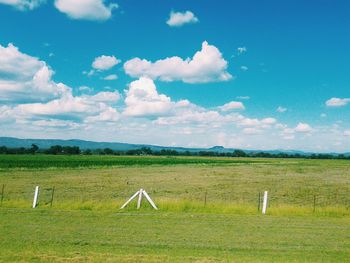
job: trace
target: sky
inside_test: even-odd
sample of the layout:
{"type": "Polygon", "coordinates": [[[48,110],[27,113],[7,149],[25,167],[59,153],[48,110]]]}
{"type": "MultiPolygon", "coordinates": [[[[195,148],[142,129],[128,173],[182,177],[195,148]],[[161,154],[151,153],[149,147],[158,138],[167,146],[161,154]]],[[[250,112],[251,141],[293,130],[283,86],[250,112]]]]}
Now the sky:
{"type": "Polygon", "coordinates": [[[350,0],[265,0],[216,1],[126,0],[112,1],[90,0],[0,0],[0,136],[27,138],[76,139],[161,145],[167,146],[202,147],[221,146],[244,149],[269,150],[277,149],[322,152],[349,152],[350,146],[350,0]]]}

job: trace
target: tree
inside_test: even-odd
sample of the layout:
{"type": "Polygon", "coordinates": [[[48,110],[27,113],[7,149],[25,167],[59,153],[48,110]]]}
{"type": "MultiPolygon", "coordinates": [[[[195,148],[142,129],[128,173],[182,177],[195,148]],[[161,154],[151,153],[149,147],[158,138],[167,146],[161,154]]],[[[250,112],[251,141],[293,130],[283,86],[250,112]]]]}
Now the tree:
{"type": "Polygon", "coordinates": [[[109,155],[113,155],[114,153],[114,151],[113,150],[109,148],[105,148],[104,150],[104,154],[109,155]]]}
{"type": "Polygon", "coordinates": [[[36,144],[32,144],[30,149],[29,150],[30,153],[33,154],[37,153],[39,149],[39,148],[36,144]]]}

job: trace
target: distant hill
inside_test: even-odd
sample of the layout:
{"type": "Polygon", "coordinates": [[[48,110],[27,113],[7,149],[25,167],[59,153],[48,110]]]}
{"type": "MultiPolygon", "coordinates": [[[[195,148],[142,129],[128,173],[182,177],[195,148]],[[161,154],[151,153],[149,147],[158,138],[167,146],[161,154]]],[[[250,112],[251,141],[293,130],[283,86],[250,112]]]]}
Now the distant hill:
{"type": "Polygon", "coordinates": [[[164,149],[180,151],[180,152],[187,151],[199,151],[204,149],[189,148],[177,147],[170,147],[150,145],[140,144],[132,144],[115,142],[98,142],[81,140],[73,139],[69,140],[51,139],[21,139],[10,137],[0,137],[0,146],[5,146],[11,148],[17,148],[21,147],[30,148],[32,144],[36,144],[39,148],[43,149],[47,149],[54,145],[69,146],[78,146],[81,150],[90,149],[100,149],[109,148],[115,151],[123,151],[139,149],[143,147],[147,147],[153,150],[160,150],[164,149]]]}
{"type": "MultiPolygon", "coordinates": [[[[187,151],[191,152],[208,151],[223,153],[228,152],[232,152],[238,149],[230,148],[226,148],[222,146],[216,146],[209,148],[193,148],[177,147],[161,146],[142,144],[133,144],[114,142],[98,142],[81,140],[73,139],[69,140],[51,139],[22,139],[11,137],[0,137],[0,146],[5,146],[11,148],[17,148],[21,147],[30,148],[32,144],[36,144],[40,149],[47,149],[54,145],[69,146],[78,146],[81,150],[89,149],[93,150],[96,149],[100,149],[109,148],[115,151],[125,151],[139,149],[143,147],[147,147],[154,151],[159,151],[163,149],[168,150],[175,150],[179,152],[183,152],[187,151]]],[[[259,150],[244,150],[244,152],[249,153],[254,153],[263,152],[273,154],[283,153],[292,154],[299,154],[307,156],[311,155],[312,153],[300,151],[286,150],[269,150],[265,151],[259,150]]],[[[344,153],[345,156],[350,156],[350,153],[344,153]]],[[[336,153],[330,153],[328,154],[336,155],[336,153]]]]}

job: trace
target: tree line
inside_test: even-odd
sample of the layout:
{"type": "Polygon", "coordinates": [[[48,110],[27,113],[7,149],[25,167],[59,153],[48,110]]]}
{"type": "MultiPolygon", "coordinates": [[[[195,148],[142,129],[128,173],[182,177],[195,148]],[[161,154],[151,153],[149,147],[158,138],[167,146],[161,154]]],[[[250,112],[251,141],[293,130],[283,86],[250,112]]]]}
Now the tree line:
{"type": "Polygon", "coordinates": [[[47,149],[40,149],[36,144],[32,144],[30,148],[20,147],[16,148],[12,148],[4,146],[0,146],[0,154],[40,154],[63,155],[137,155],[141,156],[143,155],[166,156],[196,156],[219,157],[240,157],[263,158],[296,158],[319,159],[350,159],[350,156],[346,156],[343,154],[314,154],[308,155],[296,153],[291,154],[289,153],[270,153],[261,151],[257,152],[246,152],[238,149],[231,152],[203,151],[178,151],[170,149],[154,150],[148,147],[142,147],[142,148],[124,151],[117,151],[109,148],[99,149],[86,149],[82,150],[77,146],[68,146],[54,145],[47,149]]]}

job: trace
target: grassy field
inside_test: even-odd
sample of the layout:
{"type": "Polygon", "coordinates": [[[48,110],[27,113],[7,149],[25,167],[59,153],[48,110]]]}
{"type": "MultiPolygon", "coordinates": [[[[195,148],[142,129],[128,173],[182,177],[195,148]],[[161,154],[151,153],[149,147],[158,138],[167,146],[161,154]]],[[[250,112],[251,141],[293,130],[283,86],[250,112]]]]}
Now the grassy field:
{"type": "Polygon", "coordinates": [[[5,169],[22,168],[29,169],[62,168],[100,167],[123,166],[133,166],[137,165],[141,166],[152,165],[168,165],[191,164],[235,164],[265,163],[269,162],[268,160],[256,159],[211,158],[195,157],[175,157],[137,156],[116,156],[94,155],[76,155],[72,156],[66,155],[42,155],[39,154],[35,155],[0,155],[0,169],[5,169]]]}
{"type": "Polygon", "coordinates": [[[0,211],[0,262],[20,261],[28,262],[174,262],[348,262],[350,254],[350,162],[341,160],[263,159],[172,157],[61,156],[0,156],[0,186],[5,185],[4,197],[0,211]],[[154,212],[146,203],[139,212],[133,204],[125,210],[119,210],[120,205],[133,193],[142,187],[148,191],[160,209],[154,212]],[[263,216],[258,211],[258,193],[269,190],[269,205],[267,215],[263,216]],[[35,185],[40,185],[39,207],[34,210],[30,208],[35,185]],[[52,187],[55,187],[55,197],[51,208],[50,201],[52,187]]]}

